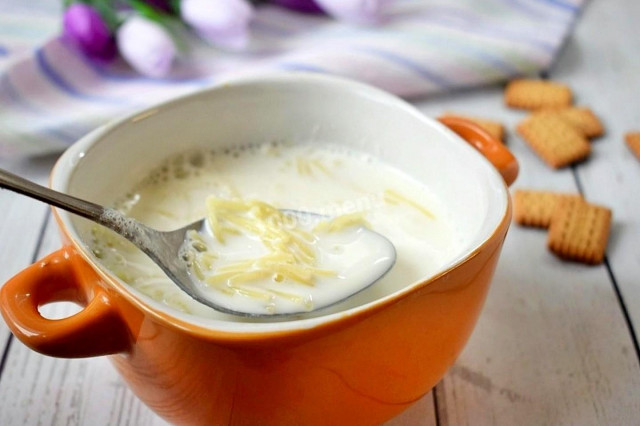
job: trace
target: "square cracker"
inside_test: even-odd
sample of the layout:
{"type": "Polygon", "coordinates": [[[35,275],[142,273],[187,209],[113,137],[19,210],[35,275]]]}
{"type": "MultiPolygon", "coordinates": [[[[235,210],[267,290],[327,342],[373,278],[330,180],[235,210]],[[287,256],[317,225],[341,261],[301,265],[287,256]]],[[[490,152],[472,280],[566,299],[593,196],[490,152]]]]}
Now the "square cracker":
{"type": "Polygon", "coordinates": [[[470,121],[476,124],[482,128],[490,134],[494,138],[500,141],[504,141],[504,133],[505,133],[503,124],[497,121],[487,119],[473,116],[470,116],[453,113],[445,113],[444,116],[447,117],[457,117],[465,119],[470,121]]]}
{"type": "Polygon", "coordinates": [[[590,153],[591,148],[589,142],[582,133],[564,120],[556,115],[544,114],[533,114],[517,126],[517,130],[520,134],[536,153],[550,166],[554,168],[560,168],[585,159],[590,153]]]}
{"type": "Polygon", "coordinates": [[[564,199],[557,206],[550,224],[547,244],[550,250],[561,258],[591,264],[598,264],[603,261],[611,227],[611,210],[605,207],[589,203],[579,199],[564,199]]]}
{"type": "Polygon", "coordinates": [[[513,192],[514,205],[514,221],[520,225],[544,228],[548,228],[557,205],[565,198],[573,198],[582,199],[581,195],[577,194],[561,193],[546,191],[517,189],[513,192]]]}
{"type": "Polygon", "coordinates": [[[556,114],[563,119],[578,129],[582,134],[588,138],[599,137],[605,132],[601,122],[591,109],[584,107],[568,107],[564,108],[545,109],[541,113],[556,114]]]}
{"type": "Polygon", "coordinates": [[[634,153],[636,157],[640,160],[640,131],[635,132],[630,132],[625,135],[625,140],[630,150],[634,153]]]}
{"type": "Polygon", "coordinates": [[[517,108],[533,110],[544,108],[554,108],[567,107],[571,105],[573,96],[569,87],[559,83],[544,80],[528,79],[520,79],[509,82],[506,88],[504,96],[506,105],[513,108],[517,108]]]}

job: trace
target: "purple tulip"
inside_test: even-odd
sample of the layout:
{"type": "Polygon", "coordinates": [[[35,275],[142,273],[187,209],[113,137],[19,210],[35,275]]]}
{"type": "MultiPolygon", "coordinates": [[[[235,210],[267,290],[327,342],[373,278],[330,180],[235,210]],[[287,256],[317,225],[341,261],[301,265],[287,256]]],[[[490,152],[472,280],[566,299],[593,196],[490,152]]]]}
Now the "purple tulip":
{"type": "Polygon", "coordinates": [[[188,24],[204,39],[218,46],[234,50],[242,49],[247,44],[249,37],[248,25],[253,16],[253,8],[246,0],[182,0],[180,10],[182,19],[188,24]]]}
{"type": "Polygon", "coordinates": [[[366,25],[379,23],[382,19],[384,10],[391,0],[315,0],[323,10],[336,18],[358,24],[362,24],[366,25]]]}
{"type": "Polygon", "coordinates": [[[315,14],[324,12],[322,10],[314,0],[272,0],[272,3],[294,10],[305,13],[311,13],[315,14]]]}
{"type": "Polygon", "coordinates": [[[176,48],[171,37],[165,29],[160,24],[135,15],[128,18],[119,28],[116,37],[119,50],[123,58],[135,69],[142,74],[152,77],[162,77],[168,74],[176,54],[176,48]]]}
{"type": "Polygon", "coordinates": [[[116,54],[115,42],[106,24],[99,14],[92,6],[81,3],[74,3],[64,12],[63,21],[63,38],[79,48],[84,53],[91,58],[108,60],[114,58],[116,54]]]}

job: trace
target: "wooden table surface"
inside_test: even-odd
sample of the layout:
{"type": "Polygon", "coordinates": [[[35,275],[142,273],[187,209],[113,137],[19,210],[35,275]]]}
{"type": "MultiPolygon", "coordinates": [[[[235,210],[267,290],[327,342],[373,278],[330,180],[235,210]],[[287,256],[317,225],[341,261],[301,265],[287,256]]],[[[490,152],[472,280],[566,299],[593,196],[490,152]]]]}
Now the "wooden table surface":
{"type": "MultiPolygon", "coordinates": [[[[640,326],[640,161],[634,158],[623,142],[623,132],[640,126],[640,2],[634,0],[601,0],[589,2],[560,58],[546,77],[568,83],[575,91],[577,103],[590,106],[603,118],[607,135],[593,142],[593,152],[588,162],[557,172],[546,167],[512,130],[525,113],[506,109],[502,103],[502,87],[478,89],[438,96],[414,104],[427,115],[435,116],[445,111],[455,111],[498,119],[509,126],[508,145],[520,161],[521,173],[514,187],[581,192],[588,200],[608,206],[613,209],[613,227],[604,265],[588,266],[560,261],[545,249],[546,232],[512,225],[485,308],[473,334],[460,358],[434,390],[388,425],[640,425],[640,371],[638,337],[640,326]]],[[[65,360],[46,357],[29,350],[0,323],[0,425],[160,425],[165,424],[133,395],[105,358],[65,360]]],[[[0,283],[38,258],[58,248],[60,243],[47,206],[6,191],[0,191],[0,283]]],[[[54,156],[35,160],[15,161],[0,160],[1,167],[44,184],[55,160],[54,156]]],[[[48,315],[66,315],[69,306],[47,305],[48,315]]]]}

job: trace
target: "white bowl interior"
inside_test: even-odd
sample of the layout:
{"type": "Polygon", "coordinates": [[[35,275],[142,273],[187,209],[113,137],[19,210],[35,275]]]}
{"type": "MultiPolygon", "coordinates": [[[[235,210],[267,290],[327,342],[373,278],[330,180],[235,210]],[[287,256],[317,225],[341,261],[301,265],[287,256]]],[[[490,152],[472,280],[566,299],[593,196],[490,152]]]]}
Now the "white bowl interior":
{"type": "MultiPolygon", "coordinates": [[[[489,238],[505,215],[507,208],[507,191],[500,175],[478,152],[438,122],[427,118],[405,102],[376,89],[341,79],[299,74],[288,74],[241,80],[169,102],[95,131],[74,145],[61,157],[52,177],[53,188],[96,202],[108,205],[125,193],[152,168],[172,154],[194,148],[208,149],[276,141],[329,142],[372,154],[427,185],[432,193],[447,207],[461,241],[460,250],[441,270],[445,270],[462,260],[489,238]]],[[[236,331],[261,329],[265,331],[296,327],[307,327],[352,313],[378,301],[372,300],[343,312],[298,321],[281,323],[247,324],[198,319],[175,312],[131,289],[132,293],[152,307],[204,326],[236,331]]],[[[74,238],[78,238],[80,219],[60,212],[74,238]]],[[[416,283],[407,283],[400,291],[409,291],[416,283]]]]}

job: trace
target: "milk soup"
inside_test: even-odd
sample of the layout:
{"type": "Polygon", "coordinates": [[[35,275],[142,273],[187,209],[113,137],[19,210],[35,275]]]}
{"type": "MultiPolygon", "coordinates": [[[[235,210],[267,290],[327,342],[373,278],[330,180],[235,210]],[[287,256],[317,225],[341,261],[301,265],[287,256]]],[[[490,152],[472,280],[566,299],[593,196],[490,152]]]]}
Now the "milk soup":
{"type": "MultiPolygon", "coordinates": [[[[385,275],[368,288],[345,301],[308,315],[339,311],[378,299],[436,273],[460,248],[446,209],[427,188],[402,172],[369,155],[333,145],[268,143],[260,145],[209,152],[200,151],[184,153],[170,158],[153,170],[114,206],[125,214],[159,230],[170,231],[207,217],[206,232],[190,232],[182,254],[193,277],[213,301],[234,310],[259,313],[283,313],[315,310],[358,291],[371,277],[385,275]],[[375,233],[382,235],[395,245],[396,261],[388,272],[381,269],[390,251],[370,236],[375,233]],[[289,215],[287,211],[310,212],[307,216],[289,215]]],[[[91,229],[90,247],[95,257],[122,280],[139,291],[177,310],[200,317],[242,321],[253,321],[218,312],[197,302],[184,293],[145,255],[126,240],[95,224],[91,229]]]]}

